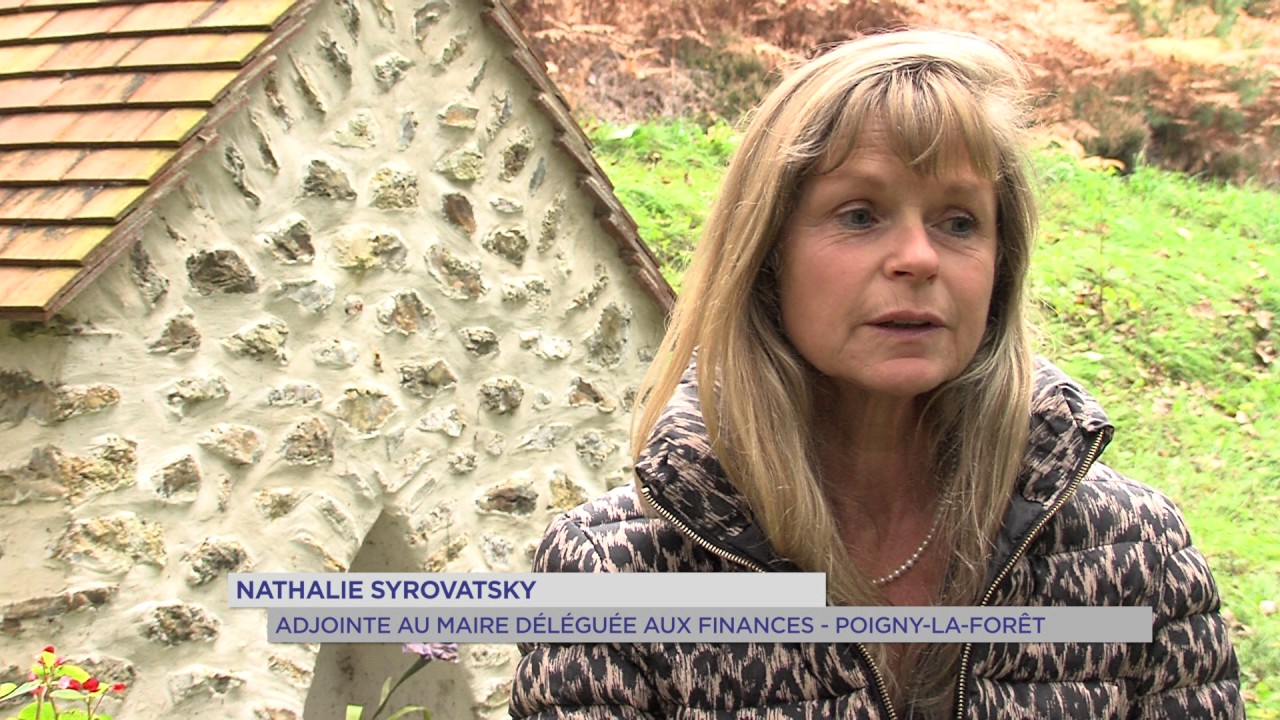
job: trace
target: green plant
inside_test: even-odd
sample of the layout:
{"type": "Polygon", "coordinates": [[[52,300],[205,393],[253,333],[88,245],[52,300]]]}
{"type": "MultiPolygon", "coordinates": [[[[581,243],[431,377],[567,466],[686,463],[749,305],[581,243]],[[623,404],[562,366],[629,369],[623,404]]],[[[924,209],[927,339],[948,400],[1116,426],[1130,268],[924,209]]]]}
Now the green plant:
{"type": "MultiPolygon", "coordinates": [[[[382,687],[378,704],[367,720],[374,720],[386,709],[391,696],[402,684],[433,661],[458,662],[457,645],[453,643],[407,643],[402,648],[403,652],[417,654],[417,658],[393,684],[391,678],[387,678],[382,687]]],[[[412,705],[401,708],[390,715],[387,720],[397,720],[408,717],[419,717],[423,720],[430,720],[430,713],[423,706],[412,705]]],[[[358,705],[348,705],[346,709],[345,720],[363,720],[363,707],[358,705]]]]}
{"type": "Polygon", "coordinates": [[[0,683],[0,701],[28,695],[36,698],[8,720],[112,720],[110,715],[98,711],[107,695],[122,693],[126,686],[122,683],[106,684],[95,678],[86,670],[57,655],[54,646],[45,647],[36,657],[36,661],[31,667],[27,681],[21,685],[9,682],[0,683]]]}

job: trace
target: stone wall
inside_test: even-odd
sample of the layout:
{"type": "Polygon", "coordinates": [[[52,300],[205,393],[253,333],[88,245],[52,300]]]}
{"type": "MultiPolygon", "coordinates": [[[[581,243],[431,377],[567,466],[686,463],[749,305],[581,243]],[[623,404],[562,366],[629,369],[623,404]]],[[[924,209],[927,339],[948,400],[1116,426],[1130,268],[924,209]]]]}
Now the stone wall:
{"type": "MultiPolygon", "coordinates": [[[[334,0],[320,3],[248,91],[140,232],[139,241],[49,324],[0,324],[0,677],[13,677],[45,643],[131,687],[116,717],[301,718],[338,718],[345,702],[373,703],[381,681],[409,664],[396,646],[330,647],[267,644],[264,610],[229,610],[225,575],[231,571],[525,571],[535,542],[552,515],[631,478],[625,435],[634,387],[660,337],[663,310],[632,278],[576,181],[577,168],[552,142],[556,129],[534,103],[527,79],[504,58],[510,47],[483,24],[477,4],[455,1],[334,0]]],[[[459,666],[432,667],[404,697],[437,710],[437,717],[503,717],[515,651],[506,646],[469,646],[459,666]]]]}

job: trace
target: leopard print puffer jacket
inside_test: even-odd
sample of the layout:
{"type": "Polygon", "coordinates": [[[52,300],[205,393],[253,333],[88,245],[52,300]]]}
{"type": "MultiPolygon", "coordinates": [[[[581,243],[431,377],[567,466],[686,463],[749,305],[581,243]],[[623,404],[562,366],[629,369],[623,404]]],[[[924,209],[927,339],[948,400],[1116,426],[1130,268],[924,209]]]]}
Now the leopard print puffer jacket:
{"type": "MultiPolygon", "coordinates": [[[[953,718],[977,720],[1244,718],[1237,666],[1213,578],[1176,508],[1161,494],[1095,461],[1111,436],[1111,426],[1095,401],[1051,364],[1040,363],[1027,456],[989,567],[990,604],[998,606],[1077,605],[1153,606],[1155,641],[1149,644],[970,644],[959,669],[953,718]]],[[[514,718],[676,718],[683,720],[818,718],[895,719],[902,715],[886,701],[867,655],[855,644],[524,644],[509,707],[514,718]]],[[[543,572],[596,572],[795,571],[790,562],[776,555],[710,451],[692,382],[686,382],[673,400],[636,469],[639,485],[620,488],[553,520],[537,553],[533,570],[543,572]]]]}

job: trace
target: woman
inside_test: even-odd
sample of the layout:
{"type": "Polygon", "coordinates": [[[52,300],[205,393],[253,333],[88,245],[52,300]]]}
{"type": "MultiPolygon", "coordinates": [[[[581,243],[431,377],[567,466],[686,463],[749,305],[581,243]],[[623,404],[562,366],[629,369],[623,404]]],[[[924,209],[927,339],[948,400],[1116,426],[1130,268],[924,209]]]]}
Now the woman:
{"type": "Polygon", "coordinates": [[[1035,212],[1018,130],[1022,69],[996,46],[968,34],[910,31],[866,37],[820,56],[789,76],[758,108],[727,173],[660,352],[644,382],[633,431],[637,481],[552,522],[534,564],[538,572],[822,571],[832,605],[1137,605],[1155,608],[1153,644],[945,644],[934,645],[746,644],[526,645],[511,700],[514,717],[847,718],[1243,718],[1236,664],[1212,576],[1168,499],[1096,462],[1112,431],[1097,403],[1055,367],[1033,357],[1024,305],[1035,212]]]}

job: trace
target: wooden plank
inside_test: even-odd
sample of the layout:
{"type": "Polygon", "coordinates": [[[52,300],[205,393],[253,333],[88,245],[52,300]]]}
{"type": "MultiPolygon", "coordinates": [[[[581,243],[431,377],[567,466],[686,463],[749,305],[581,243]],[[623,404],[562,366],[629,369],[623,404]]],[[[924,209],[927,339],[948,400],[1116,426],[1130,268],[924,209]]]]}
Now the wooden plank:
{"type": "Polygon", "coordinates": [[[117,221],[143,194],[148,188],[142,187],[49,186],[34,188],[22,188],[9,190],[0,202],[0,223],[13,225],[30,224],[97,224],[117,221]]]}
{"type": "Polygon", "coordinates": [[[66,145],[78,146],[145,145],[156,147],[176,147],[207,114],[205,109],[133,109],[78,112],[62,111],[14,115],[0,118],[0,148],[33,148],[66,145]]]}
{"type": "Polygon", "coordinates": [[[0,227],[0,265],[49,266],[79,267],[110,234],[114,226],[50,226],[46,227],[0,227]]]}
{"type": "Polygon", "coordinates": [[[52,19],[29,36],[34,39],[50,39],[103,34],[121,20],[132,8],[127,5],[107,5],[73,10],[60,10],[52,19]]]}
{"type": "Polygon", "coordinates": [[[80,268],[38,268],[9,266],[0,268],[0,316],[9,319],[44,319],[46,310],[58,296],[74,279],[80,268]]]}
{"type": "Polygon", "coordinates": [[[0,42],[25,39],[30,37],[54,17],[57,13],[53,11],[42,11],[0,16],[0,42]]]}
{"type": "Polygon", "coordinates": [[[50,149],[48,150],[32,150],[0,151],[0,184],[6,185],[23,184],[39,184],[50,185],[57,184],[67,172],[79,162],[85,151],[77,149],[50,149]]]}

